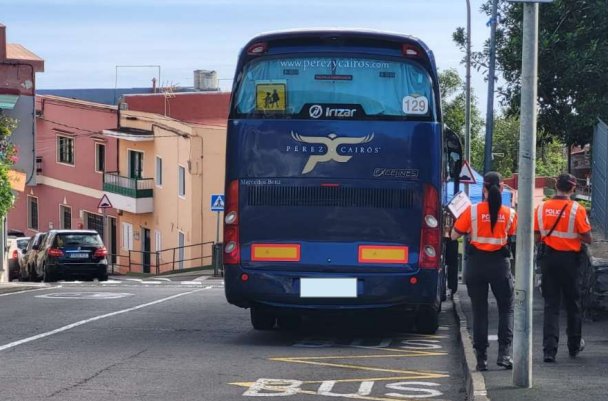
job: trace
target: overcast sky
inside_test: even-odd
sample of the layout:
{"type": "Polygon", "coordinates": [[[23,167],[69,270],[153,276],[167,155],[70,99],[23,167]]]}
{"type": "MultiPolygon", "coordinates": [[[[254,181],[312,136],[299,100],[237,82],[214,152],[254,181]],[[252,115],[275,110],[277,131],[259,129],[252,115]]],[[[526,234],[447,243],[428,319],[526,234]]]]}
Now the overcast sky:
{"type": "MultiPolygon", "coordinates": [[[[158,73],[158,67],[119,67],[115,66],[160,65],[162,85],[192,86],[194,69],[217,70],[222,89],[229,90],[239,50],[251,37],[259,33],[283,29],[322,27],[344,27],[377,29],[407,34],[421,38],[434,52],[439,70],[456,68],[464,79],[464,68],[460,63],[463,56],[452,41],[452,34],[457,27],[466,25],[466,0],[137,0],[0,0],[0,23],[7,25],[7,42],[21,44],[45,60],[45,72],[37,75],[37,87],[41,89],[78,88],[147,87],[158,73]]],[[[472,0],[472,42],[474,50],[479,50],[490,32],[486,24],[488,17],[480,12],[481,0],[472,0]]],[[[483,116],[486,108],[486,84],[481,74],[472,70],[472,84],[483,116]]]]}

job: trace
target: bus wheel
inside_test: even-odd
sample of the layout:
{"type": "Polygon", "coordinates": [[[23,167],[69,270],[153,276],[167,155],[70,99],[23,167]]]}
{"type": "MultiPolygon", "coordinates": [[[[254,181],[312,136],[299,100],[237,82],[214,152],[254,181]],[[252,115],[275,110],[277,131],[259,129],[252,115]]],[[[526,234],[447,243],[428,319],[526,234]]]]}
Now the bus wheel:
{"type": "Polygon", "coordinates": [[[301,323],[301,317],[298,315],[286,315],[284,316],[280,316],[277,318],[277,322],[279,329],[283,330],[290,331],[298,329],[301,323]]]}
{"type": "Polygon", "coordinates": [[[417,332],[421,334],[434,334],[437,330],[439,326],[439,308],[432,306],[421,306],[417,312],[416,319],[416,324],[417,332]]]}
{"type": "Polygon", "coordinates": [[[252,325],[255,330],[272,330],[275,324],[275,320],[276,320],[275,316],[266,311],[254,308],[251,308],[250,311],[251,321],[252,325]]]}

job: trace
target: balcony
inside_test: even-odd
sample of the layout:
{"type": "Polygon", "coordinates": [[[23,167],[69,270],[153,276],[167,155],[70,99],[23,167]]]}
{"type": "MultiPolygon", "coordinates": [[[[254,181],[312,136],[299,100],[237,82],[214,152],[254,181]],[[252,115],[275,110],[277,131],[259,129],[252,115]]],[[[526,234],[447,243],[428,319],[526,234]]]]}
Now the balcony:
{"type": "Polygon", "coordinates": [[[145,178],[139,179],[126,177],[118,175],[118,172],[104,172],[103,192],[108,196],[113,208],[137,214],[144,213],[151,213],[153,210],[153,192],[154,180],[151,178],[145,178]]]}

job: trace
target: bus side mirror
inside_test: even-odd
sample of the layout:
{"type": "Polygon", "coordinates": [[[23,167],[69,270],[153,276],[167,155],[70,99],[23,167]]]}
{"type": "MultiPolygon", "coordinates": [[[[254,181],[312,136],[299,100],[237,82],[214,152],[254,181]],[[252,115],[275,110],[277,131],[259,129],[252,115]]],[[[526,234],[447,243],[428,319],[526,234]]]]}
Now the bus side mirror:
{"type": "Polygon", "coordinates": [[[454,180],[458,180],[461,170],[463,162],[463,156],[461,143],[459,138],[456,133],[449,128],[445,126],[444,131],[445,144],[448,161],[449,176],[454,180]]]}

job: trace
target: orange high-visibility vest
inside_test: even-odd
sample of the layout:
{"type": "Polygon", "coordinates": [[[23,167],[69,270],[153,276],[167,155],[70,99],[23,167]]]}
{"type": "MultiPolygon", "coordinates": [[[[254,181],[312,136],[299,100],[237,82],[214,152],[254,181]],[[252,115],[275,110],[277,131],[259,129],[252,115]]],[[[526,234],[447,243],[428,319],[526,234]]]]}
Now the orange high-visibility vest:
{"type": "Polygon", "coordinates": [[[494,230],[491,230],[491,223],[488,202],[484,201],[477,204],[471,205],[457,220],[454,226],[455,230],[461,234],[470,234],[470,242],[475,248],[485,251],[497,251],[507,244],[508,236],[515,235],[517,224],[517,215],[514,209],[508,207],[503,205],[500,208],[494,230]]]}
{"type": "Polygon", "coordinates": [[[534,229],[540,233],[543,242],[550,247],[559,251],[572,251],[577,252],[581,250],[581,242],[579,235],[589,232],[591,229],[585,209],[575,201],[554,198],[544,202],[538,206],[535,215],[534,229]],[[548,235],[565,204],[567,205],[560,219],[552,233],[548,235]]]}

